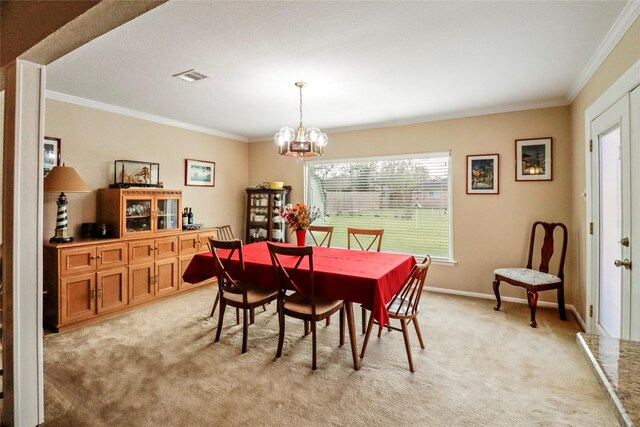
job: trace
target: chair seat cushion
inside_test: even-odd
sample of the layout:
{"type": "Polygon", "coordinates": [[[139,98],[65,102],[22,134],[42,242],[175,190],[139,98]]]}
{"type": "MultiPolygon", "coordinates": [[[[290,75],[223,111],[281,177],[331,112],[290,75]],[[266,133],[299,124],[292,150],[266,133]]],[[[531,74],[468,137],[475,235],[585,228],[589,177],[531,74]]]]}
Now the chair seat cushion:
{"type": "MultiPolygon", "coordinates": [[[[413,305],[407,301],[403,301],[399,299],[397,299],[390,304],[387,309],[390,317],[392,318],[396,316],[401,316],[403,317],[408,315],[406,313],[413,314],[411,309],[413,305]]],[[[420,307],[418,304],[417,308],[416,313],[420,311],[420,307]]]]}
{"type": "Polygon", "coordinates": [[[494,274],[523,283],[535,286],[538,285],[545,285],[563,282],[560,278],[554,275],[526,268],[502,268],[494,270],[494,274]]]}
{"type": "MultiPolygon", "coordinates": [[[[277,295],[277,290],[272,290],[259,288],[244,284],[242,284],[247,291],[247,300],[249,304],[255,303],[272,298],[275,298],[277,295]]],[[[243,301],[243,295],[238,293],[239,294],[234,293],[226,292],[223,295],[226,300],[242,303],[243,301]]]]}
{"type": "Polygon", "coordinates": [[[316,315],[319,316],[331,311],[342,304],[343,304],[343,300],[333,300],[317,297],[313,300],[308,296],[295,292],[286,298],[284,304],[284,308],[289,311],[297,313],[311,315],[312,313],[312,304],[315,303],[316,309],[316,315]]]}

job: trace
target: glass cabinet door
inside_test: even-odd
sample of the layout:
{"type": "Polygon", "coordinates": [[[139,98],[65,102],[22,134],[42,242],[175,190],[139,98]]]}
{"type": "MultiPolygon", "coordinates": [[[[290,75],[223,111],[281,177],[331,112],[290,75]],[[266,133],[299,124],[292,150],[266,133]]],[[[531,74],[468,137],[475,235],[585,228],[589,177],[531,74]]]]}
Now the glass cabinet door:
{"type": "Polygon", "coordinates": [[[152,198],[127,198],[125,204],[125,234],[133,233],[150,232],[152,231],[152,198]]]}
{"type": "Polygon", "coordinates": [[[179,200],[174,198],[157,198],[156,214],[157,218],[156,227],[156,231],[169,230],[177,230],[179,227],[179,200]]]}
{"type": "Polygon", "coordinates": [[[280,210],[284,205],[284,194],[278,193],[272,194],[271,209],[272,218],[271,227],[271,241],[276,242],[285,242],[285,223],[284,219],[280,215],[280,210]]]}
{"type": "Polygon", "coordinates": [[[250,242],[254,242],[266,240],[268,236],[268,223],[270,211],[269,206],[269,198],[267,193],[252,193],[249,198],[249,223],[250,227],[249,232],[250,242]]]}

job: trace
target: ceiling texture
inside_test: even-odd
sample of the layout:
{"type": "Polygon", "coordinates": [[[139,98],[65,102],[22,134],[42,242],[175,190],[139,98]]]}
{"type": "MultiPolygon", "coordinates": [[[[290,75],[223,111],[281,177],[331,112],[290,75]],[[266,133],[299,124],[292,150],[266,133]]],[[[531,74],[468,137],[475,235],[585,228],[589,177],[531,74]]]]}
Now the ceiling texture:
{"type": "Polygon", "coordinates": [[[171,1],[75,50],[47,67],[47,91],[51,98],[129,110],[244,141],[269,139],[282,126],[298,126],[298,93],[294,83],[302,80],[309,84],[303,91],[305,126],[319,127],[326,132],[370,128],[487,113],[568,104],[604,57],[601,51],[630,5],[627,1],[403,2],[321,2],[171,1]],[[171,76],[192,68],[210,77],[189,84],[171,76]]]}

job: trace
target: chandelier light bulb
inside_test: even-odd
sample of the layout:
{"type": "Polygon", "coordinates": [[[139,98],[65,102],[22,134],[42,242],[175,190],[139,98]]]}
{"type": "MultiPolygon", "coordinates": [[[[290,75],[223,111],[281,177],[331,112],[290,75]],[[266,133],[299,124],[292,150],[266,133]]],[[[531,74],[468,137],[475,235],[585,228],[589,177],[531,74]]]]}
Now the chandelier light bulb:
{"type": "Polygon", "coordinates": [[[326,146],[328,141],[328,137],[327,134],[323,133],[319,133],[319,134],[316,141],[315,142],[317,146],[322,147],[326,146]]]}
{"type": "Polygon", "coordinates": [[[319,129],[317,128],[309,128],[306,132],[305,137],[307,141],[314,143],[316,142],[318,137],[321,133],[319,129]]]}

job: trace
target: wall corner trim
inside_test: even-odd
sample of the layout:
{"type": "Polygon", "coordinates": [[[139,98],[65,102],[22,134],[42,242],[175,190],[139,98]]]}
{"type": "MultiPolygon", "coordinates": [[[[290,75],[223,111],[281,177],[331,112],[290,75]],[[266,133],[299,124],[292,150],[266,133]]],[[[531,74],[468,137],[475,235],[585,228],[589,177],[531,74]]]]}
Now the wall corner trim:
{"type": "Polygon", "coordinates": [[[572,103],[601,65],[620,40],[635,21],[640,15],[640,1],[631,0],[625,7],[619,16],[578,77],[567,94],[568,103],[572,103]]]}
{"type": "Polygon", "coordinates": [[[83,98],[48,90],[46,90],[46,98],[59,101],[101,110],[127,116],[189,130],[221,137],[242,142],[249,142],[247,137],[213,129],[192,124],[175,120],[153,115],[146,113],[83,98]]]}

